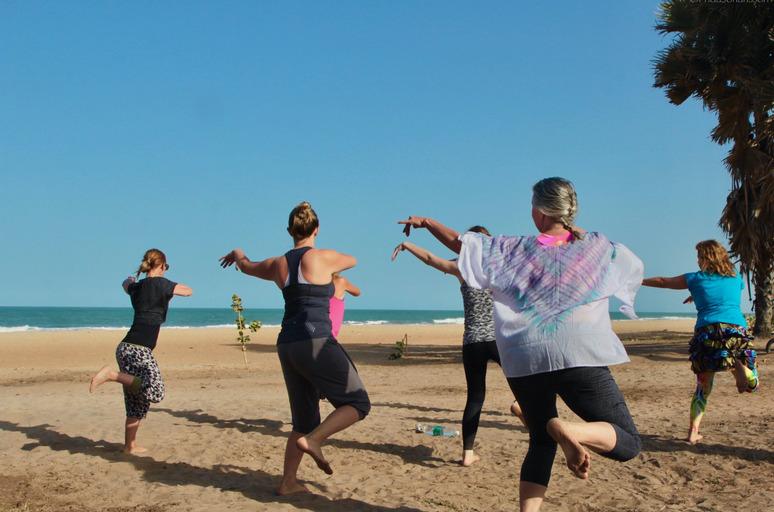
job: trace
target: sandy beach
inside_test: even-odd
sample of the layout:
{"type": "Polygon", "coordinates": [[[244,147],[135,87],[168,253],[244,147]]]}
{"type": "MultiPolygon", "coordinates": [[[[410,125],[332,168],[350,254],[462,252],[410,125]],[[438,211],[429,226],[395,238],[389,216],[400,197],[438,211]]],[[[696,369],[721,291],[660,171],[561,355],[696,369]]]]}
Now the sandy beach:
{"type": "MultiPolygon", "coordinates": [[[[284,444],[290,428],[289,406],[275,350],[276,328],[261,329],[249,347],[247,369],[231,329],[163,329],[156,354],[167,384],[167,399],[153,407],[137,438],[149,453],[139,456],[122,455],[124,409],[119,385],[108,384],[89,395],[88,377],[103,364],[115,364],[113,353],[123,331],[67,331],[0,334],[0,511],[115,511],[309,510],[494,511],[517,509],[519,466],[527,448],[527,432],[508,411],[512,397],[499,367],[489,366],[488,392],[477,440],[481,462],[470,468],[460,467],[461,441],[413,433],[416,422],[439,424],[458,428],[465,400],[465,384],[461,361],[461,326],[385,326],[346,326],[340,338],[358,367],[374,405],[369,418],[331,440],[326,452],[334,467],[335,475],[325,476],[307,459],[299,472],[313,495],[279,498],[272,493],[281,472],[284,444]],[[394,342],[405,334],[410,338],[407,358],[389,361],[394,342]]],[[[685,356],[693,320],[616,322],[616,328],[627,346],[632,363],[612,368],[643,437],[643,453],[625,465],[594,456],[590,481],[576,480],[564,466],[563,455],[557,455],[544,511],[607,511],[766,510],[774,508],[774,396],[769,389],[767,355],[761,355],[762,391],[752,395],[738,396],[730,374],[718,376],[703,425],[704,443],[693,447],[682,441],[687,429],[689,400],[695,383],[685,356]]],[[[575,417],[562,405],[560,415],[575,417]]]]}

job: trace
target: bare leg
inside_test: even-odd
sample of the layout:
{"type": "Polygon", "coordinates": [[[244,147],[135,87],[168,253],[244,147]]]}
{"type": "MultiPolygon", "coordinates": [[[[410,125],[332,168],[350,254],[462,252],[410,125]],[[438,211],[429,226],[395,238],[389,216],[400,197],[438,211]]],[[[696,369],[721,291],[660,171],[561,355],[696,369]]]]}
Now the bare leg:
{"type": "Polygon", "coordinates": [[[141,421],[139,418],[127,417],[125,425],[125,445],[123,451],[129,454],[137,454],[146,452],[146,449],[136,445],[136,437],[141,421]]]}
{"type": "Polygon", "coordinates": [[[135,379],[133,375],[117,372],[113,370],[108,366],[105,366],[92,377],[90,384],[90,392],[94,392],[95,389],[106,382],[117,382],[123,385],[128,386],[132,385],[135,379]]]}
{"type": "Polygon", "coordinates": [[[696,444],[704,437],[698,433],[700,424],[706,409],[708,398],[712,390],[715,375],[714,372],[703,372],[697,375],[697,386],[691,402],[690,415],[690,423],[689,432],[686,440],[691,444],[696,444]]]}
{"type": "Polygon", "coordinates": [[[524,427],[527,427],[526,421],[520,406],[516,400],[514,400],[510,407],[511,413],[516,416],[520,420],[524,427]]]}
{"type": "Polygon", "coordinates": [[[297,441],[304,435],[295,431],[290,434],[287,442],[285,452],[282,480],[276,490],[277,494],[282,496],[287,495],[304,492],[309,492],[307,488],[298,482],[297,477],[297,472],[304,453],[297,446],[297,441]]]}
{"type": "Polygon", "coordinates": [[[345,405],[338,408],[334,411],[313,431],[309,434],[301,437],[296,441],[296,445],[299,450],[310,455],[315,461],[318,467],[327,474],[332,474],[333,470],[328,462],[325,458],[322,452],[321,445],[327,438],[359,421],[360,416],[357,410],[353,406],[345,405]]]}
{"type": "Polygon", "coordinates": [[[462,466],[467,467],[472,465],[480,460],[479,456],[475,454],[474,450],[470,449],[471,450],[463,450],[462,466]]]}
{"type": "Polygon", "coordinates": [[[520,512],[537,512],[541,507],[547,487],[531,482],[521,481],[519,488],[520,512]]]}
{"type": "Polygon", "coordinates": [[[738,392],[741,393],[747,392],[749,393],[754,391],[758,385],[758,379],[757,372],[753,371],[755,367],[754,358],[752,364],[751,362],[752,369],[746,365],[747,361],[742,359],[737,358],[732,372],[735,377],[738,392]]]}
{"type": "Polygon", "coordinates": [[[589,475],[590,461],[590,456],[584,444],[596,451],[609,452],[615,447],[616,437],[615,431],[610,424],[603,422],[579,423],[571,423],[553,417],[547,424],[546,429],[549,434],[563,450],[568,468],[579,478],[587,479],[589,475]]]}

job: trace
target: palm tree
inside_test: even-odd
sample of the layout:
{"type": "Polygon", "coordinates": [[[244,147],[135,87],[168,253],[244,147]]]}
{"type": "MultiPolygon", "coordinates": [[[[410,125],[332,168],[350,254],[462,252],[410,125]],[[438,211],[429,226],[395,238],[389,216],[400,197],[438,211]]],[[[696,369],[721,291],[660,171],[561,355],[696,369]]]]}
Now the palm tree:
{"type": "Polygon", "coordinates": [[[755,292],[754,309],[756,319],[753,332],[758,337],[771,337],[774,324],[774,116],[774,3],[721,3],[672,0],[661,3],[656,29],[660,34],[673,36],[669,46],[660,52],[655,59],[655,87],[663,88],[670,103],[679,105],[691,97],[701,100],[705,108],[717,114],[717,124],[711,132],[711,139],[721,145],[730,144],[730,149],[724,163],[731,176],[732,186],[719,222],[720,226],[729,237],[731,252],[738,260],[742,273],[752,280],[755,292]]]}

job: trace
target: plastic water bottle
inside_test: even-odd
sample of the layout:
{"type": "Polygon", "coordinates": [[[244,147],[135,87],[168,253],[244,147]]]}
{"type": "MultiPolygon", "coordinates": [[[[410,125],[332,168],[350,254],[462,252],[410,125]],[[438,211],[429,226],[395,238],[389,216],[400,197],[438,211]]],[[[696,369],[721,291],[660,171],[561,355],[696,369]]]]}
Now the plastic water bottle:
{"type": "Polygon", "coordinates": [[[446,437],[451,438],[459,436],[460,434],[459,430],[455,430],[451,429],[438,425],[426,425],[421,423],[417,423],[414,430],[418,433],[424,433],[431,436],[436,437],[446,437]]]}

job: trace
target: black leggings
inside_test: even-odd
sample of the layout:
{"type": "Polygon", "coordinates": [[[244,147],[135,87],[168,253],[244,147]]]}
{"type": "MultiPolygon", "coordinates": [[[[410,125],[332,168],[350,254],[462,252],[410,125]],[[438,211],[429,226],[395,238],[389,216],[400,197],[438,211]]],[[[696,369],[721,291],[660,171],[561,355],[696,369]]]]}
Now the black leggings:
{"type": "Polygon", "coordinates": [[[641,439],[621,393],[607,367],[579,367],[515,378],[509,378],[508,382],[522,409],[530,434],[529,448],[521,469],[520,480],[548,486],[557,445],[547,432],[546,427],[549,420],[558,416],[556,406],[556,395],[560,396],[572,411],[584,420],[590,422],[609,422],[616,432],[616,444],[612,451],[600,455],[619,461],[632,460],[641,450],[641,439]]]}
{"type": "Polygon", "coordinates": [[[472,451],[479,424],[479,420],[485,398],[487,365],[490,360],[500,364],[499,355],[495,341],[477,342],[463,345],[463,362],[467,386],[467,399],[462,422],[463,449],[472,451]]]}

